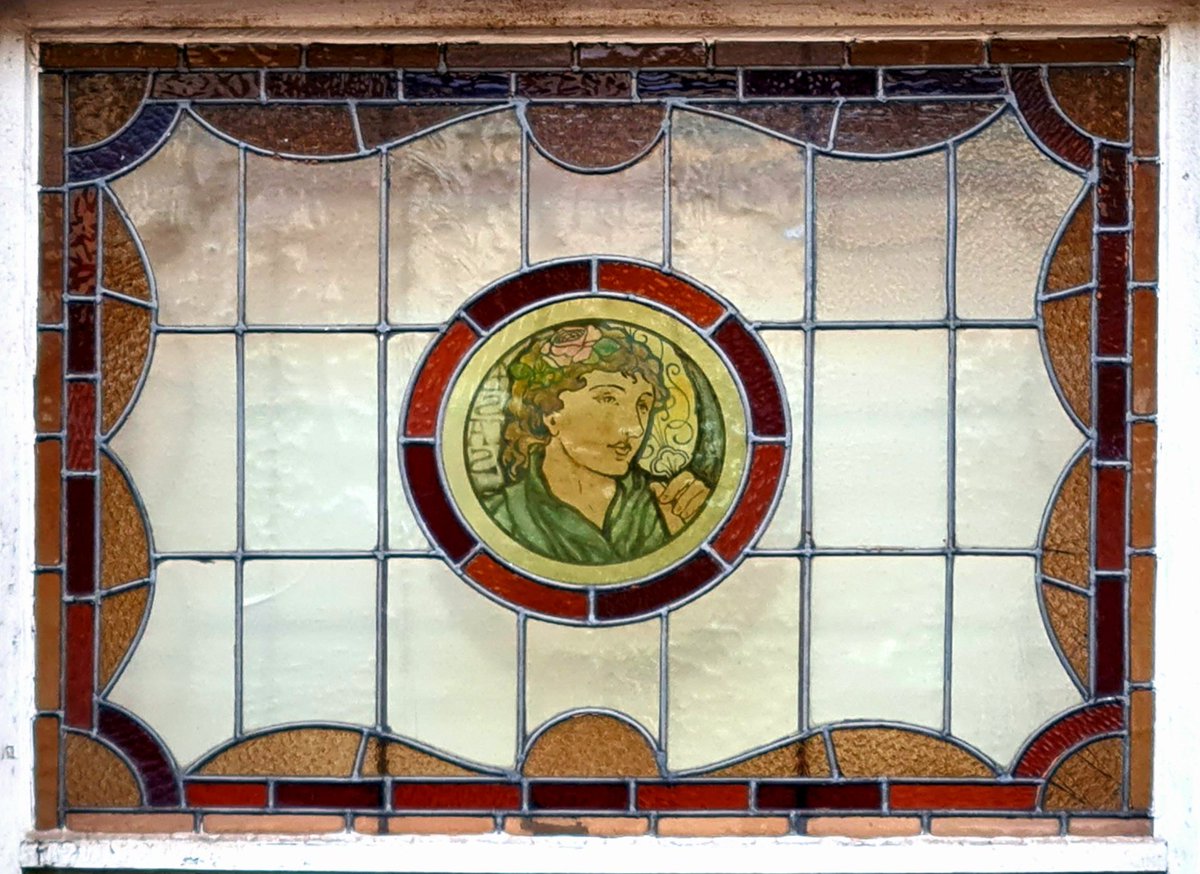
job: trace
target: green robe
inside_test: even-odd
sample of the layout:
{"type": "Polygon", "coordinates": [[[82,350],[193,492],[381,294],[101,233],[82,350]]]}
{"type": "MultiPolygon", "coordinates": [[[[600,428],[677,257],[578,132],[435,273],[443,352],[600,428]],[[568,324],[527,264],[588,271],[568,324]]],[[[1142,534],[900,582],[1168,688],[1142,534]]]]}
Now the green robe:
{"type": "Polygon", "coordinates": [[[550,492],[542,472],[542,454],[531,454],[529,470],[522,480],[484,498],[484,505],[495,522],[516,541],[533,551],[555,560],[584,565],[613,564],[638,558],[656,550],[669,540],[669,534],[649,487],[651,478],[634,464],[617,482],[616,492],[606,514],[603,526],[599,528],[573,507],[560,500],[550,492]]]}

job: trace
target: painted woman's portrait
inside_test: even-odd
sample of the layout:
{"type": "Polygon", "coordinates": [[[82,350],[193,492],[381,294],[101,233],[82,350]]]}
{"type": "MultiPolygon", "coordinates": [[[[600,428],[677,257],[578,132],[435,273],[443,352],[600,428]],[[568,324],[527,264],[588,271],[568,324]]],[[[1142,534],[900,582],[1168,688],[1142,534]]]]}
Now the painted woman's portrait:
{"type": "Polygon", "coordinates": [[[473,487],[490,519],[517,543],[549,559],[575,564],[598,565],[629,561],[650,554],[672,540],[695,519],[709,499],[722,462],[724,436],[716,399],[705,375],[684,353],[659,335],[632,324],[599,318],[552,325],[525,338],[496,365],[476,395],[465,441],[466,460],[473,487]]]}

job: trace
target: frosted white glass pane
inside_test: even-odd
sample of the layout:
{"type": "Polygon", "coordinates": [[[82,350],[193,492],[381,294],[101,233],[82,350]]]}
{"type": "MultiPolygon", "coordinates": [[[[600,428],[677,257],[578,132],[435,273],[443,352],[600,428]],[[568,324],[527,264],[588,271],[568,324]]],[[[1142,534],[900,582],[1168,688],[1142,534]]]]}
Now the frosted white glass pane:
{"type": "Polygon", "coordinates": [[[719,761],[797,732],[798,713],[800,610],[800,562],[791,558],[750,558],[709,593],[669,615],[668,654],[669,663],[668,764],[672,769],[685,769],[719,761]]]}
{"type": "Polygon", "coordinates": [[[944,330],[819,331],[815,337],[813,451],[814,540],[821,546],[894,546],[939,547],[945,543],[947,518],[947,425],[949,400],[947,390],[948,335],[944,330]]]}
{"type": "Polygon", "coordinates": [[[520,130],[511,112],[501,112],[455,124],[392,151],[390,169],[388,318],[394,323],[437,323],[446,320],[468,295],[520,266],[520,130]]]}
{"type": "Polygon", "coordinates": [[[405,493],[402,476],[397,455],[397,442],[404,399],[416,366],[425,349],[437,334],[430,332],[406,332],[392,335],[387,342],[388,359],[387,366],[387,402],[388,406],[386,438],[388,458],[387,471],[388,530],[389,546],[393,549],[428,549],[430,545],[418,524],[405,493]]]}
{"type": "Polygon", "coordinates": [[[388,722],[395,732],[473,761],[511,767],[516,753],[517,650],[516,615],[479,594],[439,560],[399,559],[388,564],[388,722]]]}
{"type": "Polygon", "coordinates": [[[236,321],[237,309],[238,231],[238,149],[216,137],[185,115],[166,144],[144,164],[111,183],[144,246],[157,289],[158,319],[163,324],[233,325],[236,321]]]}
{"type": "Polygon", "coordinates": [[[774,515],[759,544],[766,548],[797,548],[802,540],[803,460],[803,436],[805,380],[804,376],[805,358],[804,332],[800,331],[761,331],[760,336],[766,344],[783,381],[787,405],[790,412],[792,441],[784,488],[774,515]]]}
{"type": "Polygon", "coordinates": [[[648,621],[606,629],[583,629],[530,620],[526,630],[526,683],[527,725],[530,733],[550,717],[575,708],[605,708],[619,711],[639,722],[652,736],[658,733],[659,710],[660,621],[648,621]]]}
{"type": "Polygon", "coordinates": [[[671,132],[671,261],[675,267],[714,288],[751,319],[790,320],[803,318],[805,283],[805,154],[803,149],[744,126],[695,113],[673,112],[671,132]]]}
{"type": "Polygon", "coordinates": [[[1004,766],[1010,761],[1024,741],[1052,716],[1082,701],[1051,644],[1038,607],[1034,560],[1022,557],[987,557],[969,556],[954,560],[952,691],[951,733],[970,742],[1004,766]]]}
{"type": "Polygon", "coordinates": [[[160,551],[232,550],[236,545],[237,406],[235,341],[232,336],[160,334],[156,338],[151,367],[138,402],[111,445],[129,468],[134,484],[146,506],[156,548],[160,551]]]}
{"type": "Polygon", "coordinates": [[[303,162],[248,154],[246,166],[246,316],[249,323],[282,324],[373,323],[378,322],[380,177],[380,163],[377,157],[345,162],[303,162]]]}
{"type": "Polygon", "coordinates": [[[245,337],[246,417],[246,544],[253,549],[373,548],[377,538],[378,441],[377,340],[369,335],[252,334],[245,337]]]}
{"type": "Polygon", "coordinates": [[[817,724],[849,719],[890,720],[940,728],[943,715],[946,561],[941,557],[853,557],[818,557],[813,559],[810,616],[810,723],[817,724]]]}
{"type": "Polygon", "coordinates": [[[1061,472],[1083,439],[1064,411],[1053,390],[1046,371],[1036,330],[970,330],[957,334],[956,424],[956,534],[960,546],[1006,546],[1032,548],[1036,543],[1045,508],[1061,472]]]}
{"type": "Polygon", "coordinates": [[[331,721],[371,725],[375,723],[376,564],[368,560],[268,560],[246,562],[243,573],[243,717],[246,730],[290,722],[331,721]]]}
{"type": "Polygon", "coordinates": [[[841,320],[874,319],[938,319],[946,315],[947,199],[947,159],[944,151],[918,157],[885,161],[850,160],[819,156],[815,159],[816,313],[820,319],[841,320]]]}
{"type": "Polygon", "coordinates": [[[165,561],[158,565],[148,622],[128,664],[108,698],[140,717],[162,738],[177,761],[185,766],[219,743],[233,736],[235,696],[234,692],[235,612],[234,566],[232,562],[165,561]]]}
{"type": "Polygon", "coordinates": [[[529,155],[529,258],[533,262],[572,255],[618,254],[659,262],[662,256],[663,179],[664,147],[660,144],[636,163],[615,173],[589,174],[568,171],[553,163],[531,148],[529,155]]]}
{"type": "Polygon", "coordinates": [[[963,318],[1032,318],[1042,263],[1054,235],[1082,186],[1082,180],[1041,153],[1011,116],[1005,115],[977,136],[962,143],[957,152],[957,234],[956,279],[957,315],[963,318]]]}

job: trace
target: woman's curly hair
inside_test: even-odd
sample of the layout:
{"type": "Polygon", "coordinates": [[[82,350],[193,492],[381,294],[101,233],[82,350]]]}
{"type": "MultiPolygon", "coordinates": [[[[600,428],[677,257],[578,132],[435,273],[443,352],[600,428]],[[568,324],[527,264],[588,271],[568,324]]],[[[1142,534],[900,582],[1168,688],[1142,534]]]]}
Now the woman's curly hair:
{"type": "Polygon", "coordinates": [[[662,362],[643,341],[637,339],[631,327],[603,320],[589,320],[548,328],[533,335],[509,363],[510,396],[505,415],[504,444],[501,460],[505,472],[512,482],[519,479],[529,467],[532,452],[548,443],[551,436],[543,419],[563,408],[561,392],[585,388],[584,375],[595,370],[618,373],[630,378],[641,377],[653,388],[655,410],[667,401],[668,394],[664,383],[662,362]]]}

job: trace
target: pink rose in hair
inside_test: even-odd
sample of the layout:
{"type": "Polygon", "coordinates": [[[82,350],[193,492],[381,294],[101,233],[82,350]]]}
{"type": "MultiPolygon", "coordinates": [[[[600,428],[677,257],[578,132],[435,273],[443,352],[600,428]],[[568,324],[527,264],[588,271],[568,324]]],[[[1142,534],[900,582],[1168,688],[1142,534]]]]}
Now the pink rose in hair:
{"type": "Polygon", "coordinates": [[[586,326],[567,326],[559,329],[541,348],[541,353],[557,367],[564,367],[587,360],[592,353],[593,347],[602,337],[601,331],[594,325],[586,326]]]}

